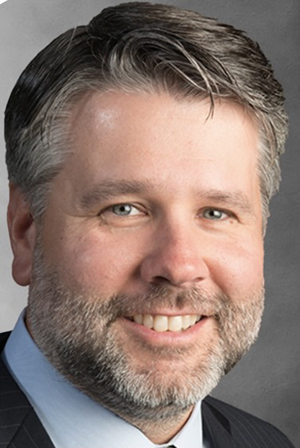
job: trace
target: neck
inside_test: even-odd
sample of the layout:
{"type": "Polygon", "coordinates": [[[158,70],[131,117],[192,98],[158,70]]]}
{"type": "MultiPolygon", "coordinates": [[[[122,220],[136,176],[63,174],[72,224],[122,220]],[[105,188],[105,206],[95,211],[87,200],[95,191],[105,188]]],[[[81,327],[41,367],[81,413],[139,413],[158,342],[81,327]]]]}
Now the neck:
{"type": "Polygon", "coordinates": [[[194,408],[190,408],[184,412],[173,415],[169,419],[164,416],[159,417],[159,411],[156,419],[155,420],[144,418],[143,419],[137,418],[132,419],[124,415],[118,415],[129,423],[138,428],[142,432],[143,432],[150,441],[156,444],[160,444],[167,443],[180,431],[185,424],[189,418],[194,408]]]}

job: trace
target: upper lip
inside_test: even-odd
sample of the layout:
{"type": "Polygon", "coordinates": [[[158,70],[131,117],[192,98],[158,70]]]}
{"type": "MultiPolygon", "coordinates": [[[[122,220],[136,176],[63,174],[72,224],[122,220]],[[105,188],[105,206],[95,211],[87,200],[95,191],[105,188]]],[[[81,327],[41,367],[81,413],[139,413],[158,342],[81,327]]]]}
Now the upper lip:
{"type": "Polygon", "coordinates": [[[142,311],[136,311],[129,315],[129,314],[124,317],[131,317],[135,315],[141,314],[142,315],[149,314],[153,316],[161,315],[170,317],[175,316],[193,315],[208,316],[214,314],[212,313],[203,312],[196,310],[171,310],[173,311],[167,310],[146,310],[142,311]]]}

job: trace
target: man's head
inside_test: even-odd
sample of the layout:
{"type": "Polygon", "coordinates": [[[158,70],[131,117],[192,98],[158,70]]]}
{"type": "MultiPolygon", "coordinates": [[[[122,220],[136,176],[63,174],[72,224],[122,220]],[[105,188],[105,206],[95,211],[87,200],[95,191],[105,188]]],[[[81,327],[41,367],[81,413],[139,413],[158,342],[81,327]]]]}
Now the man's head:
{"type": "Polygon", "coordinates": [[[107,9],[87,26],[65,33],[41,53],[24,72],[10,100],[6,115],[7,160],[12,184],[8,218],[13,249],[15,279],[22,284],[30,284],[27,324],[36,342],[58,370],[89,395],[135,424],[183,416],[196,401],[209,393],[221,376],[233,366],[256,339],[263,307],[263,224],[267,215],[267,205],[279,182],[279,156],[283,149],[286,125],[281,88],[272,76],[271,68],[257,46],[240,32],[194,13],[180,11],[169,6],[135,3],[107,9]]]}

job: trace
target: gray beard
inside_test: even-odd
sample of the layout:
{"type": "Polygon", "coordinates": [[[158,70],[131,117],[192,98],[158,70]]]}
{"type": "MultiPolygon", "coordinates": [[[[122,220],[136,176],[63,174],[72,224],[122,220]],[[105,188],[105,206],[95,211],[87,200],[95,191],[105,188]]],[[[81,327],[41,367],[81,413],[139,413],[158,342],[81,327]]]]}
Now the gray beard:
{"type": "MultiPolygon", "coordinates": [[[[197,288],[177,294],[169,288],[153,287],[143,294],[129,295],[100,296],[92,293],[77,293],[66,287],[55,270],[45,265],[39,246],[36,250],[32,282],[30,286],[27,317],[34,340],[53,366],[82,392],[136,426],[145,421],[161,422],[178,417],[211,392],[222,376],[232,368],[255,341],[259,331],[263,309],[264,295],[263,289],[251,297],[241,298],[239,305],[235,304],[225,294],[213,295],[201,294],[197,288]],[[127,315],[134,315],[139,307],[150,313],[158,306],[181,309],[185,306],[194,310],[196,315],[200,309],[204,315],[206,310],[213,310],[217,327],[204,346],[201,340],[192,348],[198,359],[197,365],[191,366],[185,362],[186,352],[185,348],[153,347],[145,344],[145,350],[152,352],[156,359],[169,357],[173,360],[177,360],[181,367],[177,372],[169,375],[156,368],[156,363],[144,365],[134,362],[134,350],[128,350],[120,340],[114,324],[118,318],[127,315]]],[[[140,347],[142,341],[137,341],[140,347]]]]}

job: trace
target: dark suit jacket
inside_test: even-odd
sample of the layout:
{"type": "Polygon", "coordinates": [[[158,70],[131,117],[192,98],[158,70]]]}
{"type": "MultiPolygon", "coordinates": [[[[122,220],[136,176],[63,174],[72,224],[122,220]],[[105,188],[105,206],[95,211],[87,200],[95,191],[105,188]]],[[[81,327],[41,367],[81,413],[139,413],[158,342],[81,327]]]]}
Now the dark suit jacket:
{"type": "MultiPolygon", "coordinates": [[[[202,404],[203,423],[205,436],[211,443],[214,448],[294,448],[286,437],[270,424],[211,397],[207,397],[202,404]]],[[[55,448],[35,412],[25,396],[14,380],[0,357],[0,448],[55,448]]],[[[9,333],[0,335],[0,353],[2,351],[9,333]]]]}

